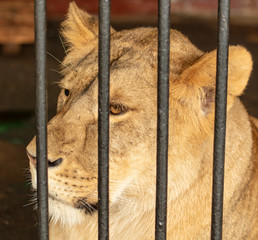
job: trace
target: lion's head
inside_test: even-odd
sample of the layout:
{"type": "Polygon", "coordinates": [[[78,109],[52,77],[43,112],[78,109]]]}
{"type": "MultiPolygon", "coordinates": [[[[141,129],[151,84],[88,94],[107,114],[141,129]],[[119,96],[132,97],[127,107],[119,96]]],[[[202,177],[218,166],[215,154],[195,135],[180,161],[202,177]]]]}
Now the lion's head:
{"type": "MultiPolygon", "coordinates": [[[[60,83],[61,91],[58,99],[57,114],[48,124],[49,197],[50,211],[53,220],[71,224],[80,222],[96,214],[98,198],[97,188],[98,174],[97,150],[98,126],[98,23],[96,18],[77,8],[75,4],[71,3],[67,19],[63,24],[62,33],[69,46],[69,51],[63,62],[63,78],[60,83]]],[[[126,211],[130,208],[146,210],[155,208],[157,107],[157,28],[138,28],[118,32],[111,28],[110,90],[110,206],[110,213],[126,211]]],[[[171,30],[170,65],[169,152],[169,201],[176,198],[189,187],[193,179],[197,178],[201,164],[201,157],[204,153],[206,144],[213,134],[214,100],[216,68],[216,51],[204,53],[198,49],[184,36],[176,30],[171,30]]],[[[241,46],[232,46],[229,51],[229,81],[228,110],[234,103],[234,99],[242,93],[248,80],[252,65],[250,54],[241,46]]],[[[27,148],[29,154],[33,185],[36,189],[36,146],[34,138],[27,148]]]]}

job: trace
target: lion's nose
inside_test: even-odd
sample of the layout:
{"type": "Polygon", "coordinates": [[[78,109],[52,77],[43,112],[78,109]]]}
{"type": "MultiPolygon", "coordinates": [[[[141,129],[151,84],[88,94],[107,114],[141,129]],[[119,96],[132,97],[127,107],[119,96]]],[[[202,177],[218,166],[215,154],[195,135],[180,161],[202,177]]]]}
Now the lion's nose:
{"type": "Polygon", "coordinates": [[[58,166],[62,163],[63,159],[61,158],[59,158],[53,161],[48,160],[48,167],[54,167],[58,166]]]}
{"type": "MultiPolygon", "coordinates": [[[[59,158],[53,161],[52,160],[48,160],[48,166],[49,168],[58,166],[62,163],[63,159],[61,158],[59,158]]],[[[31,163],[36,167],[37,165],[37,157],[33,156],[27,151],[27,155],[31,163]]]]}

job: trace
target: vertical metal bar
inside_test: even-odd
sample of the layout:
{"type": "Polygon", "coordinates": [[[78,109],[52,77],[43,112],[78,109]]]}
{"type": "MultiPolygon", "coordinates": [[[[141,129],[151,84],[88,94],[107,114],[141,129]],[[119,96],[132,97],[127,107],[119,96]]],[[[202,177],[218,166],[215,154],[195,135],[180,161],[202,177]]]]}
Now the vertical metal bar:
{"type": "Polygon", "coordinates": [[[225,146],[226,123],[227,103],[227,89],[228,67],[228,58],[229,36],[230,3],[230,0],[219,0],[218,13],[218,39],[217,62],[216,90],[215,111],[215,119],[214,142],[214,151],[213,174],[212,208],[212,215],[211,238],[213,240],[217,240],[222,239],[223,204],[224,175],[225,146]]]}
{"type": "Polygon", "coordinates": [[[156,189],[156,211],[155,234],[155,240],[166,240],[167,204],[167,176],[168,154],[168,128],[169,94],[169,67],[170,45],[170,0],[159,0],[158,27],[158,97],[157,101],[158,109],[157,142],[157,166],[156,189]]]}
{"type": "Polygon", "coordinates": [[[38,220],[39,240],[48,240],[48,188],[47,165],[47,127],[46,129],[47,121],[47,93],[46,70],[46,4],[45,0],[35,0],[35,46],[36,68],[36,132],[37,154],[37,190],[38,212],[38,220]]]}
{"type": "Polygon", "coordinates": [[[98,240],[105,240],[109,239],[109,187],[108,183],[109,179],[109,86],[110,80],[109,82],[110,75],[109,71],[110,61],[110,0],[100,0],[99,3],[99,87],[98,85],[99,91],[98,100],[99,105],[98,114],[98,194],[99,198],[98,203],[98,228],[98,240]]]}

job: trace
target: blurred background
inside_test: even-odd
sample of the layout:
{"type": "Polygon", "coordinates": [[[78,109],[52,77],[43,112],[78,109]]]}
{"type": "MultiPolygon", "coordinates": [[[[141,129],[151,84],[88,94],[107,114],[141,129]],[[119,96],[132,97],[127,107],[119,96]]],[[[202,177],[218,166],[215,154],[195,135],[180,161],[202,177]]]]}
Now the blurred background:
{"type": "MultiPolygon", "coordinates": [[[[28,179],[28,162],[25,155],[25,147],[35,133],[34,121],[35,97],[35,72],[34,47],[33,0],[0,0],[0,137],[0,239],[10,240],[37,239],[36,230],[36,216],[30,205],[31,194],[28,179]]],[[[171,27],[177,29],[188,36],[190,40],[202,50],[210,51],[216,48],[217,24],[217,0],[171,0],[171,27]]],[[[253,54],[254,67],[249,84],[244,94],[241,98],[250,114],[258,117],[258,0],[231,0],[231,15],[230,44],[239,44],[245,46],[253,54]]],[[[59,35],[60,24],[67,12],[69,0],[52,0],[47,2],[47,42],[47,74],[49,93],[49,119],[55,114],[56,100],[58,92],[58,87],[56,82],[62,78],[58,71],[60,63],[65,54],[59,35]]],[[[113,27],[118,30],[141,26],[157,26],[157,0],[113,0],[111,5],[112,23],[113,27]]],[[[76,4],[93,15],[98,13],[98,0],[77,0],[76,4]]]]}

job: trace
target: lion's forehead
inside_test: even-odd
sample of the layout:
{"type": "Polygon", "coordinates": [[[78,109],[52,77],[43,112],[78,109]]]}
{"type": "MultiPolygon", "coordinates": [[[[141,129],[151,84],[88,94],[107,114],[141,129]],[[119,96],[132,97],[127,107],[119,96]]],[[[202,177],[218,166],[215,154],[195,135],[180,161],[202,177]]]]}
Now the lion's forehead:
{"type": "MultiPolygon", "coordinates": [[[[135,87],[136,84],[147,87],[147,85],[152,88],[156,86],[156,76],[158,59],[157,56],[157,41],[158,36],[157,29],[153,28],[137,28],[139,29],[127,30],[114,33],[111,37],[110,62],[111,69],[110,71],[111,83],[119,84],[121,86],[126,84],[125,88],[135,87]]],[[[79,90],[87,89],[87,87],[92,81],[94,79],[98,77],[98,47],[96,44],[90,51],[86,52],[81,51],[69,53],[65,61],[67,71],[64,78],[60,83],[61,86],[67,86],[74,87],[79,90]]],[[[194,61],[202,55],[202,52],[197,48],[182,34],[175,30],[171,30],[171,36],[173,44],[170,49],[170,59],[172,68],[170,69],[171,76],[177,76],[194,61]]]]}
{"type": "MultiPolygon", "coordinates": [[[[134,89],[136,83],[139,87],[139,84],[149,86],[156,87],[155,83],[155,79],[157,79],[152,76],[156,73],[155,69],[149,62],[142,60],[136,59],[138,58],[132,59],[131,56],[132,54],[128,53],[111,60],[110,75],[110,81],[115,87],[119,86],[120,88],[123,86],[127,88],[133,87],[134,89]]],[[[82,61],[78,64],[76,68],[72,70],[61,80],[60,85],[61,87],[74,88],[78,90],[82,91],[88,87],[94,80],[98,80],[98,60],[93,61],[94,55],[92,58],[89,54],[88,57],[84,57],[82,61]]]]}

